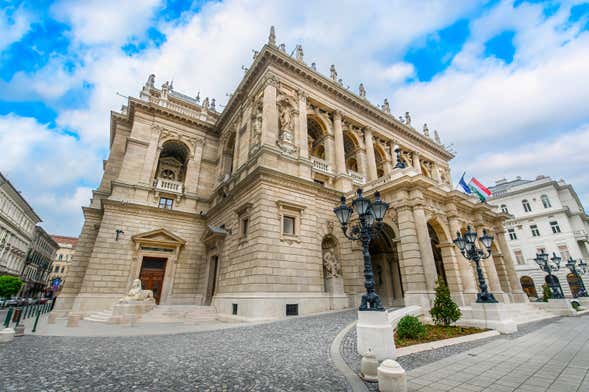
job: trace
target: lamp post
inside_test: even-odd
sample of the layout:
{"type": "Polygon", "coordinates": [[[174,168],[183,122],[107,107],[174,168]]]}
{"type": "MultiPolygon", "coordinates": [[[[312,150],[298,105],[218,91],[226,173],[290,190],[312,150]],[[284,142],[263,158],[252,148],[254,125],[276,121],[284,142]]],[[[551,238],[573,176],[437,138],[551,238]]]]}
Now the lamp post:
{"type": "Polygon", "coordinates": [[[577,297],[589,297],[586,290],[584,283],[581,277],[583,275],[587,272],[587,264],[580,258],[578,265],[579,268],[577,270],[577,262],[570,256],[566,264],[569,269],[576,277],[580,288],[576,296],[577,297]]]}
{"type": "Polygon", "coordinates": [[[461,232],[457,232],[457,237],[453,241],[465,258],[475,263],[480,291],[477,295],[476,303],[498,303],[493,294],[488,292],[487,286],[480,264],[480,260],[489,258],[491,255],[491,248],[494,237],[487,234],[486,229],[483,229],[483,234],[479,239],[479,240],[487,251],[487,253],[482,249],[477,248],[476,243],[477,237],[477,233],[471,230],[471,226],[467,226],[467,230],[462,237],[461,232]]]}
{"type": "Polygon", "coordinates": [[[548,274],[548,280],[547,282],[552,294],[552,298],[557,299],[563,299],[564,295],[561,287],[558,281],[556,276],[552,274],[553,271],[557,271],[560,269],[560,265],[561,257],[558,257],[554,251],[553,253],[553,257],[549,259],[554,263],[549,265],[548,258],[549,255],[542,251],[542,253],[536,254],[536,258],[534,259],[538,265],[540,269],[548,274]]]}
{"type": "Polygon", "coordinates": [[[346,201],[344,196],[341,197],[341,204],[333,210],[337,217],[341,225],[345,237],[351,240],[360,240],[362,243],[362,250],[364,262],[364,273],[366,293],[362,297],[359,311],[384,311],[381,301],[375,290],[374,276],[371,263],[371,257],[369,251],[369,244],[377,229],[382,226],[382,221],[389,206],[389,204],[381,200],[379,191],[375,193],[375,199],[372,203],[368,198],[363,197],[362,193],[362,189],[357,189],[357,198],[352,201],[352,207],[346,206],[346,201]],[[354,211],[358,214],[358,222],[353,225],[348,232],[348,227],[350,223],[350,219],[354,211]]]}

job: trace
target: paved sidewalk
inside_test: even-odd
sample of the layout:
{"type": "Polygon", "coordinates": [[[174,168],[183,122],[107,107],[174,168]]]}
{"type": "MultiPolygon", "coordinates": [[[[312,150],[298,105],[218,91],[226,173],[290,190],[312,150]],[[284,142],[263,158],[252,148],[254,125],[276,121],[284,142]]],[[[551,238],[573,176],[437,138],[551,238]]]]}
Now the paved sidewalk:
{"type": "Polygon", "coordinates": [[[563,318],[536,331],[513,340],[507,339],[498,339],[479,347],[412,370],[408,372],[408,391],[439,392],[445,391],[470,392],[484,391],[489,392],[539,392],[544,391],[573,392],[589,392],[589,316],[563,318]]]}

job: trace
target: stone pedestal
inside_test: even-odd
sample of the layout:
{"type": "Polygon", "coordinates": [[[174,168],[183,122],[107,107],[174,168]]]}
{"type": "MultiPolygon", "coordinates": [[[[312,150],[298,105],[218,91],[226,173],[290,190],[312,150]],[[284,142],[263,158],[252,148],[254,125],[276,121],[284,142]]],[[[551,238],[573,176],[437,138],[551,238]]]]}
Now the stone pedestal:
{"type": "Polygon", "coordinates": [[[15,334],[15,330],[11,328],[5,328],[1,330],[0,331],[0,343],[7,343],[13,340],[15,334]]]}
{"type": "Polygon", "coordinates": [[[459,320],[456,325],[493,329],[501,333],[508,334],[513,333],[517,331],[517,324],[512,318],[508,307],[509,306],[501,303],[472,303],[470,311],[464,311],[463,314],[464,318],[459,320]]]}
{"type": "Polygon", "coordinates": [[[19,324],[15,326],[14,331],[14,337],[19,337],[24,336],[25,328],[24,324],[19,324]]]}
{"type": "Polygon", "coordinates": [[[327,279],[325,282],[326,291],[331,294],[339,295],[344,294],[344,291],[343,278],[339,277],[332,277],[334,278],[327,279]]]}
{"type": "Polygon", "coordinates": [[[67,318],[66,327],[77,327],[79,326],[79,322],[82,318],[83,317],[79,314],[75,313],[71,313],[67,318]]]}
{"type": "Polygon", "coordinates": [[[407,392],[407,379],[405,370],[401,366],[400,364],[393,360],[387,358],[378,368],[378,384],[380,392],[407,392]]]}
{"type": "Polygon", "coordinates": [[[152,298],[142,301],[123,303],[114,305],[112,313],[112,323],[128,324],[132,324],[142,317],[142,315],[152,310],[155,306],[155,302],[152,298]]]}
{"type": "Polygon", "coordinates": [[[569,299],[549,299],[547,304],[544,306],[544,310],[556,315],[563,316],[575,316],[577,312],[573,308],[569,299]]]}
{"type": "Polygon", "coordinates": [[[378,361],[382,361],[386,359],[396,359],[394,340],[394,331],[385,311],[358,311],[357,334],[357,348],[360,355],[365,356],[371,350],[373,354],[378,361]]]}

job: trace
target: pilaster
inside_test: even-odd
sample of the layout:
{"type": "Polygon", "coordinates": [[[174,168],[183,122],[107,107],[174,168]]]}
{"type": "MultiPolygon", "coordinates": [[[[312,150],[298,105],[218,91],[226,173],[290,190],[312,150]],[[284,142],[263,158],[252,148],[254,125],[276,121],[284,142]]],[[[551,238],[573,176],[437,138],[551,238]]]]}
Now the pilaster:
{"type": "Polygon", "coordinates": [[[368,180],[372,181],[377,179],[377,174],[375,156],[373,141],[373,137],[371,129],[366,128],[364,133],[366,150],[367,164],[367,168],[368,180]]]}
{"type": "Polygon", "coordinates": [[[266,80],[266,84],[264,90],[262,103],[263,107],[262,112],[262,143],[274,146],[278,137],[279,122],[279,117],[277,103],[277,87],[278,81],[274,75],[269,75],[266,80]]]}

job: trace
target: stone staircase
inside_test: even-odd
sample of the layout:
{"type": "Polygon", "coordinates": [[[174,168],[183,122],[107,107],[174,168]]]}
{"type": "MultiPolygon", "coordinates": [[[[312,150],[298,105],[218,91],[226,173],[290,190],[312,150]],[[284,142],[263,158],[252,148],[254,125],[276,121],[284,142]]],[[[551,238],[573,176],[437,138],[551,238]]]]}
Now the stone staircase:
{"type": "Polygon", "coordinates": [[[524,324],[541,320],[556,317],[556,315],[552,313],[546,311],[536,306],[532,303],[515,303],[509,305],[509,311],[513,320],[518,324],[524,324]]]}
{"type": "MultiPolygon", "coordinates": [[[[170,323],[183,324],[196,324],[213,321],[217,319],[217,312],[215,306],[183,305],[157,305],[154,309],[142,315],[136,322],[138,324],[170,323]]],[[[101,323],[113,323],[113,310],[111,309],[93,313],[83,319],[86,321],[101,323]]]]}

